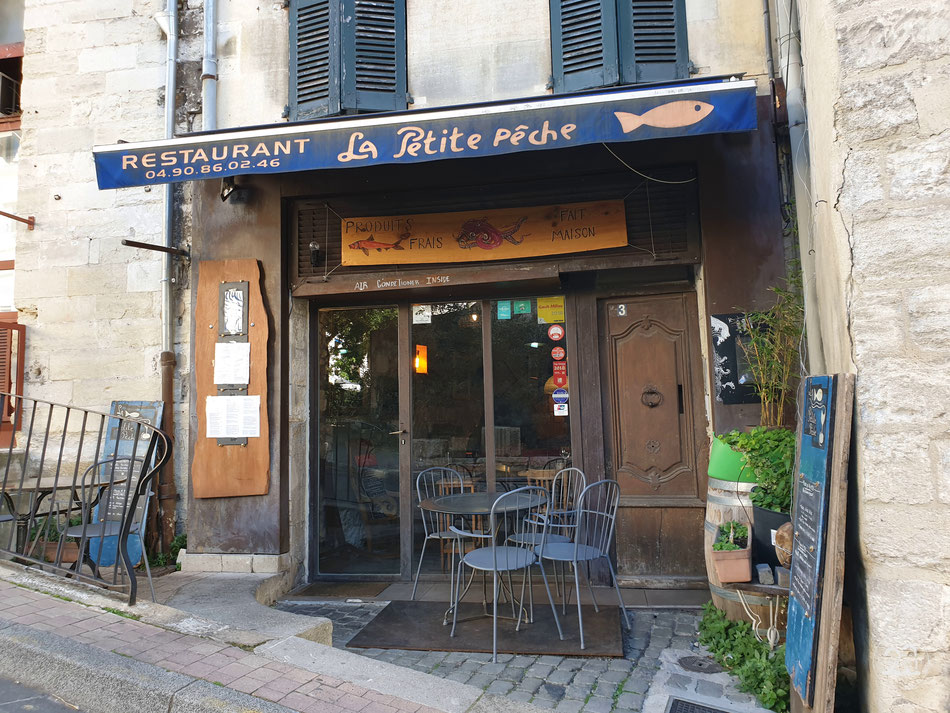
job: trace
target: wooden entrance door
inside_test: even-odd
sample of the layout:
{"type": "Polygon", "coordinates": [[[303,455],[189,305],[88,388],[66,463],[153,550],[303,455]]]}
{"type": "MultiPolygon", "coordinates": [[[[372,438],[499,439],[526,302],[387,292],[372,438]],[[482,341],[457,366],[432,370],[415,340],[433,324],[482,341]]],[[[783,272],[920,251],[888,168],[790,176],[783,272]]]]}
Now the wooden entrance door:
{"type": "Polygon", "coordinates": [[[622,487],[617,526],[618,576],[628,584],[660,587],[687,584],[689,580],[705,580],[703,546],[704,494],[706,486],[707,447],[695,292],[645,297],[619,297],[599,301],[600,342],[607,477],[615,478],[622,487]]]}

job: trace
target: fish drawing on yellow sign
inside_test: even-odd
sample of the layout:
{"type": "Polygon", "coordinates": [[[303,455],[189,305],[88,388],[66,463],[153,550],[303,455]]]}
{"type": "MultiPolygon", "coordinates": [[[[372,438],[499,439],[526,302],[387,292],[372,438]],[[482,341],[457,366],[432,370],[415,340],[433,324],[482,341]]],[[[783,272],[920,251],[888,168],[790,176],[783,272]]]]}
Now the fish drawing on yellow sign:
{"type": "Polygon", "coordinates": [[[624,133],[629,133],[644,125],[656,128],[676,128],[688,126],[699,122],[713,111],[714,106],[708,103],[696,100],[679,100],[657,106],[641,115],[625,112],[614,112],[624,133]]]}

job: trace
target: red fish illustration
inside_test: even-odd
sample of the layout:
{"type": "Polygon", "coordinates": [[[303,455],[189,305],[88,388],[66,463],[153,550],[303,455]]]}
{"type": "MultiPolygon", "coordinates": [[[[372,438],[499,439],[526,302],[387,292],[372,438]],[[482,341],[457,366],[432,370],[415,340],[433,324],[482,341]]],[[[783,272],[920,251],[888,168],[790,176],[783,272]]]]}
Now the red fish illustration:
{"type": "Polygon", "coordinates": [[[471,219],[465,222],[461,227],[460,233],[456,237],[458,243],[461,248],[466,249],[477,247],[487,250],[499,247],[505,239],[515,245],[520,244],[524,239],[525,235],[516,238],[514,234],[518,231],[527,219],[526,215],[512,225],[501,229],[496,228],[488,222],[487,218],[471,219]]]}
{"type": "Polygon", "coordinates": [[[659,128],[675,128],[689,126],[699,122],[711,113],[715,107],[705,102],[693,100],[679,100],[660,105],[640,115],[626,112],[614,112],[624,133],[629,133],[644,125],[659,128]]]}
{"type": "Polygon", "coordinates": [[[369,256],[369,251],[375,249],[378,253],[388,249],[403,250],[405,249],[399,244],[411,234],[407,232],[400,235],[398,239],[393,243],[380,242],[373,239],[373,235],[370,235],[369,238],[356,241],[348,245],[348,249],[355,249],[362,250],[365,255],[369,256]]]}

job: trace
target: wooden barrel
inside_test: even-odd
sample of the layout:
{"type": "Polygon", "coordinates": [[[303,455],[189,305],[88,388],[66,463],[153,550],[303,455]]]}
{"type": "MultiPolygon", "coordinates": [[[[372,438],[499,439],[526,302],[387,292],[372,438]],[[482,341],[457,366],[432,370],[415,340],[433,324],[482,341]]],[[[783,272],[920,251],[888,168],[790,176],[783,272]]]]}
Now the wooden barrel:
{"type": "MultiPolygon", "coordinates": [[[[710,476],[708,480],[704,541],[704,548],[709,586],[712,601],[731,621],[750,621],[738,593],[734,590],[723,586],[718,577],[710,555],[719,525],[733,520],[748,525],[751,533],[752,523],[752,505],[750,499],[750,493],[755,484],[751,483],[721,480],[710,476]]],[[[741,595],[750,610],[759,620],[758,632],[765,637],[769,624],[769,597],[753,593],[745,593],[741,595]]],[[[784,636],[785,615],[783,610],[779,618],[778,626],[784,636]]]]}

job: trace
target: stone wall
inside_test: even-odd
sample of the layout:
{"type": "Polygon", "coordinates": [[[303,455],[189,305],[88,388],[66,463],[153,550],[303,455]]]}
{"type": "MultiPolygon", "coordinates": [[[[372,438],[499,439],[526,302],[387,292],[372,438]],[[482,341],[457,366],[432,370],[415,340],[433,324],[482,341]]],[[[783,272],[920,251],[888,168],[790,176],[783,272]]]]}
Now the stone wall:
{"type": "MultiPolygon", "coordinates": [[[[408,85],[417,108],[536,96],[550,93],[551,65],[550,0],[523,0],[503,4],[495,0],[473,0],[463,3],[452,0],[407,0],[408,85]]],[[[760,93],[767,91],[765,31],[761,4],[748,0],[686,0],[686,9],[689,52],[697,77],[741,72],[760,81],[760,93]]]]}
{"type": "MultiPolygon", "coordinates": [[[[160,400],[161,304],[161,254],[120,245],[122,239],[161,244],[163,240],[163,191],[162,187],[99,191],[91,155],[94,145],[163,138],[166,39],[152,16],[164,8],[164,0],[119,0],[81,3],[55,0],[26,0],[24,17],[25,45],[22,96],[22,143],[19,155],[18,211],[36,216],[36,230],[17,227],[15,300],[20,322],[26,325],[26,395],[107,412],[112,400],[160,400]]],[[[184,291],[175,287],[175,327],[179,341],[188,323],[181,298],[184,291]]],[[[178,344],[179,373],[188,371],[188,349],[178,344]]],[[[182,488],[186,462],[178,458],[178,480],[182,488]]],[[[176,394],[188,383],[186,379],[176,382],[176,394]]],[[[187,441],[179,427],[176,441],[187,441]]],[[[177,424],[187,423],[178,413],[177,424]]]]}
{"type": "Polygon", "coordinates": [[[874,712],[947,711],[950,707],[950,472],[950,48],[950,6],[943,0],[913,0],[897,5],[887,0],[800,2],[813,176],[811,196],[801,197],[814,203],[817,274],[823,341],[829,371],[857,371],[852,477],[854,481],[851,514],[858,522],[848,567],[867,710],[874,712]]]}

